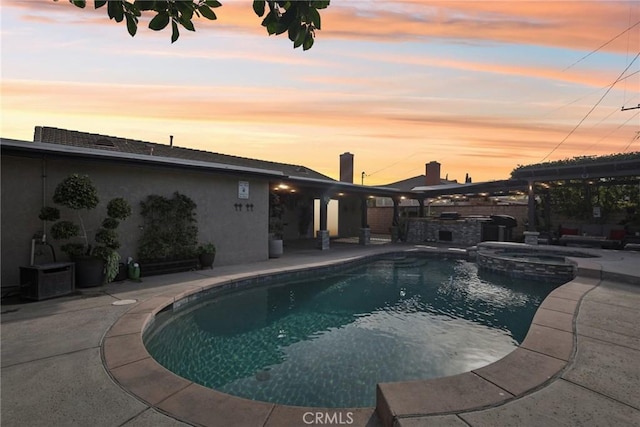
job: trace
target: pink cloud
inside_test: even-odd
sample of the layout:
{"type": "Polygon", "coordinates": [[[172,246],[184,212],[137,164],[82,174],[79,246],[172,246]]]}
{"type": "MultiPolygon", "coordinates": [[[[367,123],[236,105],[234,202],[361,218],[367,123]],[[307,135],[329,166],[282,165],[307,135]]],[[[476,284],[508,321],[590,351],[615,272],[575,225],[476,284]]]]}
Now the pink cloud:
{"type": "MultiPolygon", "coordinates": [[[[323,29],[318,34],[318,39],[369,40],[392,42],[435,38],[461,42],[494,42],[516,44],[526,44],[585,50],[595,49],[607,40],[617,35],[630,24],[640,21],[640,7],[631,8],[629,2],[595,1],[439,1],[416,0],[385,3],[385,7],[378,7],[374,2],[363,12],[361,1],[352,6],[347,2],[334,4],[322,11],[323,29]]],[[[73,24],[110,24],[105,8],[94,10],[90,3],[85,10],[77,9],[66,1],[52,2],[41,2],[5,0],[2,7],[18,8],[23,11],[23,20],[45,19],[49,22],[69,23],[69,14],[73,14],[73,24]]],[[[196,29],[204,31],[215,30],[267,35],[265,29],[260,26],[261,19],[251,11],[250,0],[228,2],[216,10],[219,19],[215,21],[196,20],[196,29]]],[[[627,50],[627,37],[622,37],[602,50],[621,53],[627,50]]],[[[640,26],[631,31],[631,37],[637,40],[640,26]]]]}

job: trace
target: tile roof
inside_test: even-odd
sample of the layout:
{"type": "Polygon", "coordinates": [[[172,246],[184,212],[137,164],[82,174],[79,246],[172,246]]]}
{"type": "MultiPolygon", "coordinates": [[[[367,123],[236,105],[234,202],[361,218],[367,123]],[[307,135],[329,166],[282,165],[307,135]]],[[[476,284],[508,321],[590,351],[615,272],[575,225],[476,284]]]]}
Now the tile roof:
{"type": "Polygon", "coordinates": [[[36,126],[34,134],[34,142],[38,142],[55,144],[135,154],[217,163],[237,166],[281,171],[287,176],[335,181],[334,179],[301,165],[295,165],[247,158],[205,151],[131,139],[50,127],[36,126]]]}

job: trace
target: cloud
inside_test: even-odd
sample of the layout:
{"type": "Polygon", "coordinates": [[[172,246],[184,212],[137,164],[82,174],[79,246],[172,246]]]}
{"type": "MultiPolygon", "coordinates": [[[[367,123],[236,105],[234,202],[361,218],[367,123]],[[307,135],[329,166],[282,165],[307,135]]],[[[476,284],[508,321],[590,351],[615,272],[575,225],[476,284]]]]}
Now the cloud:
{"type": "MultiPolygon", "coordinates": [[[[321,12],[323,29],[317,35],[318,39],[367,40],[392,43],[416,40],[428,41],[433,38],[458,43],[494,43],[523,44],[590,51],[617,35],[631,24],[640,21],[640,8],[628,2],[594,1],[415,1],[385,2],[335,2],[321,12]]],[[[90,5],[82,11],[66,2],[44,2],[4,0],[3,7],[21,10],[23,20],[80,25],[114,24],[108,19],[105,7],[95,10],[90,5]]],[[[196,30],[201,31],[218,31],[266,35],[266,31],[260,24],[262,19],[253,13],[249,0],[227,2],[215,11],[219,19],[215,21],[196,19],[196,30]]],[[[628,37],[622,37],[602,50],[626,54],[628,37]]],[[[640,25],[630,32],[630,37],[637,41],[640,29],[640,25]]],[[[144,24],[149,17],[141,19],[144,24]]]]}

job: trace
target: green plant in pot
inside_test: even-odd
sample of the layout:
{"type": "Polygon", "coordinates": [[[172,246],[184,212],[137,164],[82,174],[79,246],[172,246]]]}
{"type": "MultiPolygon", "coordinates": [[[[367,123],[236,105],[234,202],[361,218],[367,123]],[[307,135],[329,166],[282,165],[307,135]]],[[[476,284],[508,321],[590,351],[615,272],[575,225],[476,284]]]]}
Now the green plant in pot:
{"type": "Polygon", "coordinates": [[[205,244],[201,244],[197,249],[199,260],[200,265],[202,269],[207,268],[213,268],[213,264],[215,259],[216,251],[216,246],[212,243],[207,243],[205,244]]]}
{"type": "MultiPolygon", "coordinates": [[[[114,264],[117,271],[119,256],[115,251],[119,246],[116,230],[120,220],[126,219],[132,213],[129,205],[124,199],[118,198],[110,201],[107,207],[108,215],[95,235],[95,244],[89,240],[87,228],[83,216],[98,206],[99,201],[97,189],[87,175],[72,174],[59,183],[53,194],[53,202],[76,212],[78,223],[68,220],[59,220],[52,225],[50,231],[51,236],[57,240],[69,241],[61,246],[61,250],[67,254],[71,260],[76,263],[76,286],[81,287],[98,286],[112,279],[114,264]]],[[[53,221],[59,219],[60,213],[57,208],[45,207],[40,211],[40,219],[47,221],[53,221]]]]}
{"type": "Polygon", "coordinates": [[[120,221],[124,220],[131,215],[131,208],[128,202],[122,198],[114,198],[107,204],[107,217],[102,221],[102,226],[96,233],[95,240],[98,244],[94,250],[94,254],[102,258],[105,263],[105,274],[104,283],[108,283],[114,280],[118,274],[120,269],[120,262],[121,258],[117,250],[120,246],[116,229],[119,225],[120,221]]]}

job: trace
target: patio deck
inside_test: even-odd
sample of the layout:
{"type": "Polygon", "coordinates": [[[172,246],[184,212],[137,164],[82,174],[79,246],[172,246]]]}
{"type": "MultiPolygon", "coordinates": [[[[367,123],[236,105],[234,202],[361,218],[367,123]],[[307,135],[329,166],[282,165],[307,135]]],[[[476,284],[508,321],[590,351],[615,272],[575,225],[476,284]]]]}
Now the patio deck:
{"type": "MultiPolygon", "coordinates": [[[[287,247],[282,258],[244,265],[227,266],[206,270],[145,278],[142,283],[126,282],[85,290],[79,295],[23,304],[2,304],[1,341],[2,408],[0,423],[7,426],[178,426],[189,425],[171,416],[173,406],[182,411],[181,418],[195,425],[234,425],[289,426],[308,425],[295,408],[264,404],[264,417],[236,409],[232,400],[222,397],[218,402],[173,400],[171,404],[149,403],[138,398],[115,382],[106,369],[101,347],[107,334],[124,314],[134,318],[143,301],[158,300],[210,282],[214,280],[333,262],[347,258],[392,250],[411,249],[413,245],[383,244],[364,247],[337,243],[328,251],[321,251],[302,245],[287,247]],[[137,299],[138,305],[117,306],[112,303],[127,299],[137,299]],[[191,418],[183,416],[186,407],[193,413],[191,418]]],[[[640,356],[640,253],[624,251],[598,251],[603,258],[584,260],[583,271],[594,276],[584,297],[567,290],[553,297],[545,311],[550,312],[539,318],[537,328],[546,332],[537,338],[566,333],[566,304],[574,304],[577,310],[570,316],[576,351],[556,359],[569,361],[561,372],[540,386],[506,402],[459,410],[441,411],[436,416],[423,412],[404,412],[398,405],[393,415],[396,425],[407,426],[615,425],[640,425],[640,367],[637,362],[640,356]]],[[[341,416],[342,425],[373,426],[382,424],[372,407],[354,411],[352,418],[341,416]]],[[[515,377],[507,388],[496,380],[497,387],[507,393],[522,389],[523,378],[515,377]]],[[[156,384],[154,391],[162,395],[172,384],[156,384]]],[[[419,404],[423,404],[426,396],[413,396],[419,404]]],[[[446,407],[443,396],[436,396],[441,407],[446,407]]],[[[540,350],[530,350],[525,350],[540,356],[540,350]]],[[[446,246],[432,249],[447,252],[446,246]]],[[[485,371],[485,379],[495,374],[485,371]]],[[[154,378],[148,378],[149,383],[157,383],[154,378]]]]}

